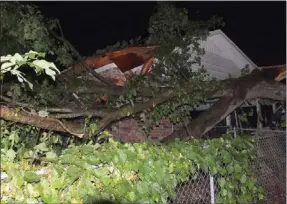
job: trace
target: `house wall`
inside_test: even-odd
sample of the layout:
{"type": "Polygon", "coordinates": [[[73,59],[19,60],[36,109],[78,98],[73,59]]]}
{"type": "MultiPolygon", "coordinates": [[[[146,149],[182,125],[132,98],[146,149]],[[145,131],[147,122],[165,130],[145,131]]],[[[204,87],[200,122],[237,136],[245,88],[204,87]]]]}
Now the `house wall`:
{"type": "MultiPolygon", "coordinates": [[[[211,32],[209,37],[204,41],[199,41],[201,48],[204,48],[205,54],[201,58],[201,63],[207,71],[209,73],[210,77],[214,77],[220,80],[228,78],[230,76],[234,78],[241,76],[241,69],[245,67],[248,63],[250,70],[254,69],[256,65],[252,62],[250,60],[229,38],[220,30],[215,31],[211,32]]],[[[194,71],[202,67],[201,66],[195,64],[191,67],[194,71]]],[[[191,54],[191,59],[194,59],[194,54],[191,54]]]]}
{"type": "Polygon", "coordinates": [[[171,134],[174,130],[178,130],[181,126],[182,125],[178,124],[175,125],[164,119],[161,121],[160,125],[153,128],[149,135],[145,135],[147,134],[142,130],[143,125],[139,123],[134,119],[125,119],[127,120],[120,121],[116,123],[112,126],[112,134],[116,140],[120,140],[119,141],[132,143],[143,142],[147,140],[159,140],[166,137],[171,134]]]}
{"type": "MultiPolygon", "coordinates": [[[[234,77],[238,77],[240,74],[240,70],[245,67],[246,64],[250,64],[250,68],[253,69],[254,65],[233,43],[225,34],[220,31],[215,31],[208,37],[206,41],[200,42],[201,47],[205,49],[205,55],[201,57],[202,64],[211,76],[220,79],[224,79],[230,76],[234,77]]],[[[179,129],[182,125],[174,125],[167,120],[162,120],[159,126],[153,129],[148,136],[145,133],[142,129],[143,126],[134,119],[128,119],[115,123],[112,127],[112,133],[116,139],[125,142],[142,142],[148,139],[158,140],[163,138],[171,134],[174,130],[179,129]]],[[[113,78],[113,81],[118,85],[123,85],[126,81],[126,77],[128,78],[131,73],[129,72],[122,73],[117,67],[114,63],[110,64],[95,70],[95,71],[99,73],[106,78],[110,79],[113,78]]],[[[133,73],[140,72],[141,66],[134,68],[131,72],[133,73]]],[[[192,65],[194,70],[201,68],[201,66],[197,65],[192,65]]],[[[192,54],[190,58],[193,58],[192,54]]]]}
{"type": "Polygon", "coordinates": [[[249,64],[249,66],[251,70],[257,67],[256,66],[252,61],[251,63],[250,59],[230,40],[222,31],[216,31],[217,34],[211,35],[210,39],[214,45],[215,44],[218,48],[219,47],[222,52],[220,54],[221,56],[229,59],[233,61],[237,66],[240,69],[244,68],[246,64],[249,64]]]}

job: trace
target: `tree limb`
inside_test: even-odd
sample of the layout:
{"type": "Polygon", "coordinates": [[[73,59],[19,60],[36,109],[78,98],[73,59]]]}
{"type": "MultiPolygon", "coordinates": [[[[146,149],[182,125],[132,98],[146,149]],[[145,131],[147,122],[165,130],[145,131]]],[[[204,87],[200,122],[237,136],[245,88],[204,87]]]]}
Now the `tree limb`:
{"type": "Polygon", "coordinates": [[[112,112],[112,110],[106,109],[102,110],[89,110],[82,112],[65,113],[61,114],[51,114],[50,117],[53,118],[61,119],[66,118],[74,118],[87,116],[91,116],[103,118],[105,117],[112,112]]]}
{"type": "Polygon", "coordinates": [[[36,110],[46,110],[48,112],[69,113],[73,112],[73,110],[65,108],[61,108],[45,107],[41,107],[35,106],[31,104],[25,103],[14,101],[8,97],[1,95],[0,96],[0,100],[2,100],[6,102],[10,105],[16,106],[23,107],[36,110]]]}
{"type": "MultiPolygon", "coordinates": [[[[196,119],[187,125],[187,131],[185,130],[176,131],[165,140],[167,141],[176,137],[185,138],[183,137],[191,136],[198,138],[227,116],[231,112],[238,107],[245,101],[254,98],[267,98],[275,100],[284,100],[286,93],[285,86],[276,82],[269,80],[262,76],[262,71],[257,71],[246,76],[234,79],[225,80],[220,82],[223,86],[222,90],[216,91],[210,90],[208,94],[209,98],[219,97],[219,99],[212,108],[202,114],[196,119]]],[[[73,118],[85,116],[93,116],[101,118],[97,134],[103,130],[112,123],[146,110],[150,110],[159,105],[173,99],[178,95],[171,87],[163,90],[160,89],[157,93],[146,102],[138,102],[133,105],[129,105],[118,109],[108,109],[106,108],[92,109],[80,112],[71,111],[67,109],[67,113],[59,114],[50,114],[50,117],[45,118],[33,115],[29,113],[17,112],[7,107],[1,107],[1,117],[7,120],[11,120],[17,122],[36,126],[45,129],[64,132],[68,132],[78,137],[83,137],[83,126],[79,126],[61,122],[58,118],[73,118]]],[[[188,95],[203,90],[201,88],[191,82],[187,82],[182,88],[188,95]]],[[[17,103],[18,106],[32,108],[29,104],[25,104],[17,103]]],[[[12,101],[8,98],[1,98],[7,101],[12,101]]],[[[152,91],[147,89],[147,93],[152,91]]]]}
{"type": "Polygon", "coordinates": [[[241,93],[241,95],[235,94],[234,93],[235,90],[226,94],[217,101],[211,108],[204,112],[198,117],[187,125],[188,131],[190,135],[187,134],[183,127],[182,128],[174,132],[170,135],[162,140],[162,142],[167,142],[176,138],[187,138],[185,137],[199,138],[211,129],[218,123],[228,116],[229,114],[237,108],[245,101],[250,99],[261,98],[276,100],[281,100],[281,101],[286,99],[286,86],[277,82],[261,81],[254,86],[250,89],[246,89],[246,87],[237,87],[235,88],[237,92],[241,93]],[[244,96],[242,99],[242,95],[244,96]]]}
{"type": "Polygon", "coordinates": [[[83,128],[83,127],[78,125],[67,123],[69,122],[63,122],[59,120],[52,118],[46,117],[46,118],[31,114],[25,111],[16,111],[15,109],[6,107],[7,106],[1,106],[0,109],[0,117],[6,120],[7,120],[19,123],[31,125],[41,128],[49,130],[63,132],[67,132],[77,137],[82,138],[86,136],[86,132],[82,132],[83,128]]]}

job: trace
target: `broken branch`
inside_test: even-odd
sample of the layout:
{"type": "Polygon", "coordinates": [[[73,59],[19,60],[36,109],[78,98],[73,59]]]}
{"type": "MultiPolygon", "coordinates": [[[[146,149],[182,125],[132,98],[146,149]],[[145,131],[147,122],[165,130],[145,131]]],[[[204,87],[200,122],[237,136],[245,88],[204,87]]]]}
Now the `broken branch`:
{"type": "Polygon", "coordinates": [[[5,106],[1,106],[0,109],[0,117],[6,120],[12,121],[18,123],[26,124],[35,126],[44,129],[50,130],[52,131],[67,132],[77,137],[82,138],[86,136],[86,132],[81,132],[83,129],[83,127],[68,123],[69,122],[63,122],[57,119],[53,118],[45,117],[45,118],[22,111],[16,111],[15,109],[9,108],[5,106]]]}

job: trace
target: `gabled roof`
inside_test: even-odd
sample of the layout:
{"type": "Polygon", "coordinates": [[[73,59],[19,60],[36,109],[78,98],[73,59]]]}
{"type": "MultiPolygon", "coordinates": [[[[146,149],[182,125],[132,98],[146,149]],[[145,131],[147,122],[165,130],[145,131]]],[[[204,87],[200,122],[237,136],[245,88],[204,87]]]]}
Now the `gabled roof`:
{"type": "MultiPolygon", "coordinates": [[[[246,64],[250,64],[251,70],[258,67],[242,52],[242,50],[235,45],[221,30],[210,31],[210,34],[207,40],[201,42],[202,46],[206,48],[205,55],[202,56],[202,63],[211,77],[215,77],[220,80],[224,79],[230,76],[232,77],[236,77],[240,76],[241,70],[246,64]]],[[[129,74],[143,74],[149,72],[156,52],[156,46],[140,46],[136,47],[129,47],[114,51],[107,52],[101,55],[92,56],[85,59],[86,64],[97,73],[103,73],[109,70],[117,69],[117,75],[122,75],[120,84],[125,84],[129,79],[129,74]]],[[[70,68],[62,72],[62,76],[86,71],[80,62],[79,64],[74,65],[70,68]]],[[[118,80],[119,76],[113,76],[112,81],[118,80]]],[[[201,67],[196,65],[191,68],[197,69],[201,67]]]]}
{"type": "Polygon", "coordinates": [[[223,31],[221,31],[223,30],[217,29],[218,30],[210,31],[210,33],[209,37],[211,37],[217,35],[221,35],[232,45],[233,45],[236,50],[241,54],[249,61],[250,65],[256,68],[258,67],[243,51],[226,35],[223,31]]]}

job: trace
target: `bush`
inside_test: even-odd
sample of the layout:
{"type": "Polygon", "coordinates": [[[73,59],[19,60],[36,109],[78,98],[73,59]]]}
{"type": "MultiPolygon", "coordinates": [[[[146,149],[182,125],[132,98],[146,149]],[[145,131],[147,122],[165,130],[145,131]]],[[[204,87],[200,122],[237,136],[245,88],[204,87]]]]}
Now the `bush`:
{"type": "MultiPolygon", "coordinates": [[[[6,133],[2,136],[1,153],[1,172],[7,173],[7,178],[1,182],[1,203],[40,203],[89,203],[96,200],[108,200],[121,203],[166,203],[169,198],[174,198],[176,185],[189,179],[189,175],[195,175],[200,170],[215,176],[220,187],[216,203],[251,203],[253,199],[263,198],[262,189],[252,175],[251,168],[252,161],[255,157],[252,137],[247,136],[232,138],[229,134],[219,139],[205,140],[181,141],[177,140],[169,144],[162,144],[155,142],[150,142],[131,144],[122,144],[111,139],[105,144],[85,144],[69,147],[60,153],[56,153],[43,142],[29,149],[25,149],[22,157],[11,156],[11,154],[19,154],[18,149],[11,146],[11,134],[15,138],[19,133],[6,129],[6,133]],[[35,164],[35,157],[30,156],[36,151],[41,153],[39,163],[35,164]]],[[[1,173],[1,178],[5,174],[1,173]]]]}

